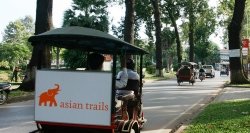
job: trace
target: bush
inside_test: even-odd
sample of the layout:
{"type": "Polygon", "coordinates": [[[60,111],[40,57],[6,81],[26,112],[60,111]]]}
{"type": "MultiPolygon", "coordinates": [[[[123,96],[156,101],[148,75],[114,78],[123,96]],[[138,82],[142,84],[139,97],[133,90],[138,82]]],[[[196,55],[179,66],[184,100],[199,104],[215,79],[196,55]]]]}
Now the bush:
{"type": "Polygon", "coordinates": [[[9,63],[6,61],[1,61],[0,64],[0,69],[3,70],[9,70],[10,68],[9,63]]]}
{"type": "Polygon", "coordinates": [[[148,66],[146,69],[146,70],[149,74],[153,74],[157,71],[156,70],[155,66],[151,65],[152,66],[148,66]]]}

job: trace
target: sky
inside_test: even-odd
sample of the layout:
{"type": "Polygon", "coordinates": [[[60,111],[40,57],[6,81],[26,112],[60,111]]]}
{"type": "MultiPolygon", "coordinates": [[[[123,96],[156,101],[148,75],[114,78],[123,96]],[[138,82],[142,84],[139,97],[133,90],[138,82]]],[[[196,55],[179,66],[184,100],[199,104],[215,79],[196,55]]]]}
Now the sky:
{"type": "MultiPolygon", "coordinates": [[[[27,15],[31,15],[35,22],[36,5],[36,1],[38,0],[0,0],[0,10],[1,8],[0,17],[1,22],[0,27],[0,34],[1,32],[0,38],[0,42],[2,41],[2,37],[4,30],[9,23],[23,18],[27,15]]],[[[55,28],[61,27],[62,24],[63,14],[65,10],[70,8],[72,1],[73,0],[53,0],[53,13],[52,11],[53,19],[53,24],[55,28]]]]}
{"type": "MultiPolygon", "coordinates": [[[[1,8],[0,14],[0,18],[1,22],[0,27],[0,42],[2,41],[2,37],[4,32],[4,30],[9,23],[25,17],[27,15],[31,15],[35,22],[36,5],[36,1],[38,0],[0,0],[0,10],[1,8]]],[[[64,11],[70,8],[72,3],[72,0],[53,0],[53,13],[52,11],[53,24],[55,28],[60,28],[62,25],[62,23],[64,11]]],[[[120,19],[121,16],[124,16],[125,12],[124,13],[125,9],[121,10],[121,8],[119,7],[113,7],[113,8],[109,10],[111,16],[113,20],[114,21],[110,23],[117,23],[120,19]]],[[[214,36],[209,37],[212,41],[219,42],[219,38],[214,36]]],[[[216,0],[210,0],[208,5],[215,6],[217,0],[216,0]]]]}

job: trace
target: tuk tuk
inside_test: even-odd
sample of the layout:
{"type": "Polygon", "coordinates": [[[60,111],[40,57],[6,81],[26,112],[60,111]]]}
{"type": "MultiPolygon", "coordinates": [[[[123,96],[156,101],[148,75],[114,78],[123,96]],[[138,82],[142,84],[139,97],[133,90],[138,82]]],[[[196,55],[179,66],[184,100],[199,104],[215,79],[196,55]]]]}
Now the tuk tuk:
{"type": "Polygon", "coordinates": [[[177,80],[178,85],[180,85],[180,83],[185,82],[189,82],[189,85],[191,82],[192,86],[195,82],[196,76],[197,75],[196,72],[195,67],[197,64],[193,62],[185,62],[187,61],[183,62],[182,61],[181,66],[178,70],[176,74],[177,80]]]}
{"type": "MultiPolygon", "coordinates": [[[[35,86],[35,120],[38,129],[34,132],[52,133],[76,132],[99,133],[139,133],[145,122],[142,106],[142,69],[143,55],[148,53],[140,48],[100,31],[88,28],[76,26],[72,26],[70,27],[60,28],[45,32],[41,34],[29,37],[29,41],[34,45],[48,45],[68,49],[77,49],[88,53],[93,52],[109,55],[112,57],[112,66],[110,70],[106,71],[92,71],[76,70],[54,69],[43,68],[36,71],[35,86]],[[115,85],[119,55],[124,55],[124,54],[140,56],[139,66],[140,68],[140,79],[137,87],[138,91],[138,95],[134,96],[129,95],[120,95],[116,94],[115,85]],[[116,104],[120,102],[120,106],[116,104]]],[[[126,83],[128,87],[130,82],[126,83]]]]}

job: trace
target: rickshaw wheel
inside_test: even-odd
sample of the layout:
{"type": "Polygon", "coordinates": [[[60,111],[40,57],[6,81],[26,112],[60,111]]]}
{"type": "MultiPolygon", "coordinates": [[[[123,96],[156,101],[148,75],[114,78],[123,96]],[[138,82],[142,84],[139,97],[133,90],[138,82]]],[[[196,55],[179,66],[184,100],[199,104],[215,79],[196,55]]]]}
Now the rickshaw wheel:
{"type": "Polygon", "coordinates": [[[41,124],[37,123],[36,124],[37,128],[40,132],[42,129],[42,128],[41,124]]]}
{"type": "Polygon", "coordinates": [[[134,129],[132,128],[130,132],[131,133],[136,133],[134,129]]]}
{"type": "Polygon", "coordinates": [[[130,133],[140,133],[140,129],[138,128],[137,124],[134,124],[130,131],[130,133]]]}
{"type": "MultiPolygon", "coordinates": [[[[136,124],[135,123],[131,129],[130,129],[129,133],[136,133],[140,133],[140,130],[136,124]]],[[[121,132],[123,133],[127,133],[129,132],[121,132]]]]}
{"type": "Polygon", "coordinates": [[[1,91],[0,92],[0,105],[4,104],[7,100],[8,98],[8,93],[3,90],[1,91]]]}

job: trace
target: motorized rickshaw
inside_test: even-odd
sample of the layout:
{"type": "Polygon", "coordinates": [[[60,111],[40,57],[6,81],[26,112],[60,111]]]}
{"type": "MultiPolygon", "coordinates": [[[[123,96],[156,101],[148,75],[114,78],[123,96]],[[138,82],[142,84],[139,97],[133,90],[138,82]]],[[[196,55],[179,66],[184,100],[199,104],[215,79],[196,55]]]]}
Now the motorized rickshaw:
{"type": "Polygon", "coordinates": [[[193,62],[182,62],[181,65],[182,65],[180,69],[178,70],[176,75],[177,77],[177,82],[179,86],[181,84],[179,83],[185,82],[189,82],[189,85],[191,82],[192,86],[195,82],[196,76],[195,68],[193,67],[197,65],[197,64],[193,62]]]}
{"type": "Polygon", "coordinates": [[[107,55],[111,55],[112,59],[112,65],[110,70],[106,71],[88,71],[72,70],[44,69],[36,70],[35,89],[35,120],[38,128],[37,132],[53,133],[60,132],[60,133],[65,132],[108,133],[139,133],[145,122],[142,109],[142,69],[143,55],[148,53],[140,48],[123,41],[103,32],[93,29],[76,26],[59,28],[30,37],[29,40],[34,45],[48,45],[63,48],[80,50],[88,53],[93,52],[101,53],[107,55]],[[134,55],[139,55],[140,59],[139,63],[140,69],[140,81],[135,83],[129,80],[126,89],[139,89],[137,94],[122,95],[116,94],[115,85],[117,70],[118,56],[123,54],[134,55]]]}

